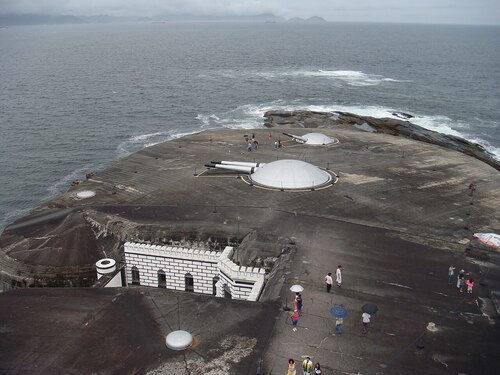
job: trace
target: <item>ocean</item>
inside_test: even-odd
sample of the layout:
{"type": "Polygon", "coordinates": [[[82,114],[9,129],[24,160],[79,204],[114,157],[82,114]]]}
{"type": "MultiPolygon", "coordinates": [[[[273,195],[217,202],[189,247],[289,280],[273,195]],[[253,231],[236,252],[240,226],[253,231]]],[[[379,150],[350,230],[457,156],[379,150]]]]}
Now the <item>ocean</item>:
{"type": "Polygon", "coordinates": [[[106,24],[16,27],[0,30],[0,229],[45,201],[68,189],[71,180],[84,178],[87,172],[101,170],[113,162],[145,147],[188,134],[215,128],[258,128],[263,126],[263,112],[272,109],[284,110],[307,109],[326,111],[340,110],[377,117],[391,117],[394,110],[415,115],[414,123],[436,131],[456,135],[481,144],[500,159],[500,26],[476,26],[331,23],[307,24],[255,23],[165,22],[161,23],[106,24]]]}

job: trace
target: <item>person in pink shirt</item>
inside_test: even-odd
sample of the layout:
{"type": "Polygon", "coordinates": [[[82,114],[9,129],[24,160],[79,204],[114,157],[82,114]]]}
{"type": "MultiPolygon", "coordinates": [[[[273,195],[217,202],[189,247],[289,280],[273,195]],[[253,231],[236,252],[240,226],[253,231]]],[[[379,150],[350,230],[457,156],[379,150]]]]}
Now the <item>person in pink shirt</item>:
{"type": "Polygon", "coordinates": [[[474,281],[473,278],[471,278],[466,281],[467,289],[467,293],[472,293],[472,289],[474,285],[474,281]]]}
{"type": "Polygon", "coordinates": [[[299,315],[298,310],[293,310],[295,311],[291,314],[291,318],[293,329],[292,329],[295,333],[297,330],[297,325],[299,317],[299,315]]]}

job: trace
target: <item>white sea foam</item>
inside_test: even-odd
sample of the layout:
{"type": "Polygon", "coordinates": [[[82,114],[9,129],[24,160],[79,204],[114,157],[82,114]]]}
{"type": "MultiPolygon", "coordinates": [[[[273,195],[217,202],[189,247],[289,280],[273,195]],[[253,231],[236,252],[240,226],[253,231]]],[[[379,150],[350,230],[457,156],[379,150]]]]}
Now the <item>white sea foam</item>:
{"type": "Polygon", "coordinates": [[[195,118],[201,122],[202,122],[202,128],[205,128],[213,126],[213,125],[218,123],[220,120],[220,118],[214,114],[206,115],[202,114],[198,114],[195,118]]]}
{"type": "Polygon", "coordinates": [[[166,134],[161,132],[157,132],[155,133],[145,134],[133,136],[129,139],[130,142],[135,143],[140,143],[144,141],[145,140],[158,136],[160,136],[166,134]]]}
{"type": "Polygon", "coordinates": [[[341,83],[345,83],[352,86],[371,86],[378,85],[384,82],[410,82],[412,81],[385,77],[381,75],[366,73],[361,71],[341,70],[320,70],[296,70],[281,72],[277,71],[273,72],[256,72],[255,75],[268,79],[277,79],[285,77],[319,77],[325,79],[330,79],[341,83]]]}

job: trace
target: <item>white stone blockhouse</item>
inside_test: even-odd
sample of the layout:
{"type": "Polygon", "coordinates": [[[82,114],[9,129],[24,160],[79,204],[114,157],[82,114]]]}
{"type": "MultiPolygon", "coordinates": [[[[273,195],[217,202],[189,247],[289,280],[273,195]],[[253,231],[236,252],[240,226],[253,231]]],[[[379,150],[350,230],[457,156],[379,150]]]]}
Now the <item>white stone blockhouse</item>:
{"type": "Polygon", "coordinates": [[[127,284],[131,284],[172,289],[207,294],[211,294],[215,296],[242,300],[257,301],[263,289],[265,281],[265,269],[239,266],[230,259],[233,253],[233,247],[227,246],[223,252],[219,252],[175,246],[164,246],[127,242],[124,246],[127,284]]]}

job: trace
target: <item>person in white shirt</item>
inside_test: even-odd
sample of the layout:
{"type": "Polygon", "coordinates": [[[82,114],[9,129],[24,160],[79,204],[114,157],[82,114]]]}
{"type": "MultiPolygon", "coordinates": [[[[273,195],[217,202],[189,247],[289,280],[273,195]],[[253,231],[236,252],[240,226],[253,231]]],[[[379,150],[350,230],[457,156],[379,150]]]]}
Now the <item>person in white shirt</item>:
{"type": "Polygon", "coordinates": [[[338,265],[338,267],[336,271],[336,282],[338,287],[341,287],[342,279],[342,266],[340,265],[338,265]]]}
{"type": "Polygon", "coordinates": [[[448,274],[449,278],[448,280],[448,284],[452,284],[453,280],[454,272],[455,268],[452,264],[449,268],[449,272],[448,274]]]}
{"type": "Polygon", "coordinates": [[[325,280],[327,292],[330,293],[331,288],[333,283],[332,275],[333,274],[329,273],[325,276],[324,280],[325,280]]]}
{"type": "Polygon", "coordinates": [[[370,322],[371,315],[365,312],[364,311],[362,315],[363,329],[363,333],[366,333],[367,331],[367,327],[370,322]]]}

